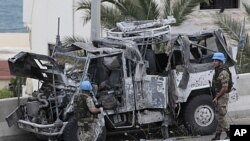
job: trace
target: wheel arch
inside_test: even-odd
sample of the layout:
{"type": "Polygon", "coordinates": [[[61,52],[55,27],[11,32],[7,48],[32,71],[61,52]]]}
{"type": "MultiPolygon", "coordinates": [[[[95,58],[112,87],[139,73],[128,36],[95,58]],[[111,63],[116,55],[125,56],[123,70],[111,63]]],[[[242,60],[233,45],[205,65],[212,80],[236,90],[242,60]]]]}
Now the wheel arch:
{"type": "Polygon", "coordinates": [[[189,102],[191,99],[197,96],[202,94],[211,95],[210,92],[210,88],[202,88],[204,89],[200,89],[192,90],[190,94],[187,98],[187,99],[185,103],[189,102]]]}
{"type": "Polygon", "coordinates": [[[184,102],[180,102],[180,106],[181,108],[180,112],[180,116],[182,116],[186,106],[189,101],[195,97],[201,95],[205,95],[203,94],[207,95],[211,95],[210,92],[210,88],[202,88],[204,89],[200,89],[192,90],[188,96],[187,97],[185,101],[184,102]]]}

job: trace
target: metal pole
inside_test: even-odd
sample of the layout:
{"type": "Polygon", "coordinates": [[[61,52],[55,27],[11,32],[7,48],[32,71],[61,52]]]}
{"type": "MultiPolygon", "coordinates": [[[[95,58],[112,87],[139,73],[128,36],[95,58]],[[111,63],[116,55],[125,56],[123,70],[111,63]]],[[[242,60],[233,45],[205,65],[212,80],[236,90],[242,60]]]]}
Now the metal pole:
{"type": "Polygon", "coordinates": [[[72,25],[72,34],[74,38],[75,36],[75,12],[74,8],[75,4],[75,0],[73,0],[72,5],[72,22],[73,20],[72,25]]]}
{"type": "Polygon", "coordinates": [[[92,41],[100,38],[100,28],[101,30],[100,23],[100,12],[101,4],[101,0],[92,0],[91,3],[91,39],[92,41]]]}

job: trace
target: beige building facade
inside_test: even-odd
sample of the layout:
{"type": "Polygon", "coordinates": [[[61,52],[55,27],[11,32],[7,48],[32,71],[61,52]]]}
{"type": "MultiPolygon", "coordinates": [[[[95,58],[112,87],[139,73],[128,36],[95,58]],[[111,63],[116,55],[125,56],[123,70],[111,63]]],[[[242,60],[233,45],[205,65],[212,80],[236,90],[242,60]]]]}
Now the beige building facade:
{"type": "Polygon", "coordinates": [[[30,51],[29,38],[29,34],[27,33],[0,33],[0,40],[1,38],[0,45],[0,89],[8,88],[10,80],[14,77],[12,77],[9,72],[8,62],[7,62],[9,57],[10,58],[12,57],[21,51],[30,51]]]}

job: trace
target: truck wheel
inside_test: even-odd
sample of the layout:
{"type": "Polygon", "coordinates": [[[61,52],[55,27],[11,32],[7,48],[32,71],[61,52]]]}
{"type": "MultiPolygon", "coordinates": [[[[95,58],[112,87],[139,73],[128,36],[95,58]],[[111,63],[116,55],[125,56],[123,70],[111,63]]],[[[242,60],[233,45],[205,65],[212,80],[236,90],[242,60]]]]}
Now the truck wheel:
{"type": "Polygon", "coordinates": [[[189,100],[184,110],[184,124],[187,129],[194,135],[198,135],[196,134],[203,135],[208,135],[213,133],[214,132],[215,132],[217,124],[217,121],[215,117],[215,108],[213,103],[212,102],[212,97],[208,95],[204,94],[202,95],[200,95],[196,96],[189,100]]]}
{"type": "Polygon", "coordinates": [[[79,136],[80,133],[78,128],[76,119],[74,118],[70,118],[68,121],[68,123],[64,130],[63,135],[64,141],[80,141],[79,136]]]}

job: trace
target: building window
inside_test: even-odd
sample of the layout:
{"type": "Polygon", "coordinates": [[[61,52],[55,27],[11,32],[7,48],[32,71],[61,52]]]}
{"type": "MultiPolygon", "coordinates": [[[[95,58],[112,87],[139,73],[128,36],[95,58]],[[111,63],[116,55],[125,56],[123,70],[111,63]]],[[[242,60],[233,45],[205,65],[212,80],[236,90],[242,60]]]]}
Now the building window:
{"type": "Polygon", "coordinates": [[[239,0],[210,0],[210,3],[208,4],[204,2],[200,4],[200,9],[223,9],[234,8],[238,8],[239,6],[239,0]]]}

